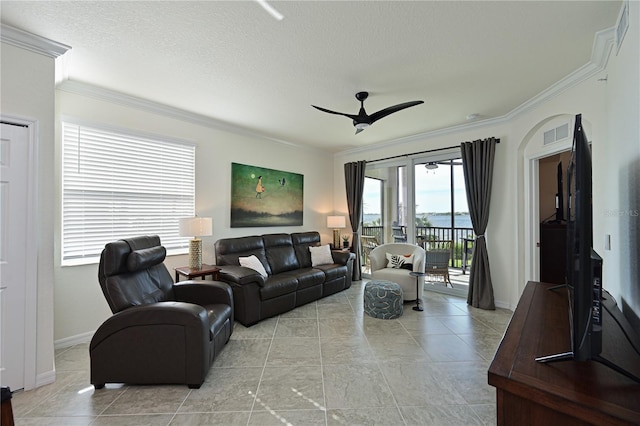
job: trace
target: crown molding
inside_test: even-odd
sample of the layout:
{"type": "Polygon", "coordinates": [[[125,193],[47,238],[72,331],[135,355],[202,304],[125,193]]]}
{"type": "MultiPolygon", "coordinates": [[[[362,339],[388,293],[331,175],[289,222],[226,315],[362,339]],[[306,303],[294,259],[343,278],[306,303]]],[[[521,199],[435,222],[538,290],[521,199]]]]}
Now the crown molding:
{"type": "Polygon", "coordinates": [[[20,48],[52,58],[56,58],[66,53],[71,47],[66,45],[7,25],[1,23],[0,30],[0,41],[20,48]]]}
{"type": "Polygon", "coordinates": [[[606,68],[609,56],[614,44],[615,30],[613,27],[596,33],[592,50],[591,58],[589,62],[571,73],[505,115],[510,120],[525,112],[529,111],[545,103],[569,89],[578,85],[596,74],[606,68]]]}
{"type": "Polygon", "coordinates": [[[317,148],[301,145],[296,143],[255,132],[244,127],[235,125],[204,115],[181,109],[157,102],[134,96],[75,80],[64,80],[56,86],[56,89],[71,93],[89,97],[100,100],[164,116],[175,119],[210,128],[253,138],[264,139],[281,144],[301,149],[321,151],[317,148]]]}
{"type": "MultiPolygon", "coordinates": [[[[612,27],[595,33],[590,61],[540,93],[502,116],[454,126],[381,142],[366,146],[338,152],[333,156],[339,156],[363,153],[392,145],[398,146],[465,131],[507,123],[520,115],[536,108],[569,89],[581,83],[606,68],[607,63],[614,44],[616,28],[612,27]]],[[[263,139],[293,147],[318,151],[319,149],[262,134],[241,126],[231,124],[211,117],[93,85],[73,80],[66,80],[57,85],[57,89],[147,111],[199,125],[249,137],[263,139]]],[[[70,47],[2,24],[2,41],[22,47],[30,46],[29,50],[55,57],[64,54],[70,47]]]]}
{"type": "Polygon", "coordinates": [[[615,28],[611,27],[596,33],[593,44],[591,58],[589,62],[576,70],[503,116],[454,126],[387,141],[339,152],[334,156],[344,156],[362,153],[392,145],[396,146],[429,139],[468,130],[507,123],[522,114],[536,108],[569,89],[579,84],[605,69],[614,44],[615,34],[615,28]]]}
{"type": "Polygon", "coordinates": [[[467,131],[477,129],[504,124],[510,120],[505,116],[477,121],[472,123],[465,123],[449,127],[391,140],[376,143],[365,146],[338,152],[333,155],[336,157],[364,153],[378,149],[388,148],[391,144],[395,148],[404,145],[411,144],[417,142],[423,142],[429,139],[450,134],[455,134],[463,131],[467,131]]]}

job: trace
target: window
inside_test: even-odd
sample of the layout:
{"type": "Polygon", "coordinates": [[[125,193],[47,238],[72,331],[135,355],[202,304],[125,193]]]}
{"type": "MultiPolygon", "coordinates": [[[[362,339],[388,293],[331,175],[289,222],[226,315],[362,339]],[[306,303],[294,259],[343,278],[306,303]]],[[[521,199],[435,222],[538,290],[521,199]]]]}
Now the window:
{"type": "Polygon", "coordinates": [[[195,206],[195,148],[193,144],[139,136],[68,122],[62,122],[62,265],[76,265],[96,262],[105,244],[118,239],[141,235],[159,235],[164,246],[173,254],[186,252],[189,239],[179,236],[179,218],[194,216],[195,206]]]}
{"type": "Polygon", "coordinates": [[[376,237],[381,244],[382,240],[383,214],[383,180],[377,178],[365,177],[363,193],[362,225],[361,232],[365,226],[368,232],[362,234],[376,237]]]}

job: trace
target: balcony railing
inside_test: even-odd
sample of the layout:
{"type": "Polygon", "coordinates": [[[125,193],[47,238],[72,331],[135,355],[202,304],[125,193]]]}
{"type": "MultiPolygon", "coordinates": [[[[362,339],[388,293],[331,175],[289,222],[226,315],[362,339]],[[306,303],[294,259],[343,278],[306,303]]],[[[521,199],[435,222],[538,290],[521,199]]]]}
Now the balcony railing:
{"type": "MultiPolygon", "coordinates": [[[[427,241],[434,240],[452,240],[452,257],[450,261],[450,267],[459,268],[463,267],[464,252],[466,248],[468,255],[470,247],[467,240],[474,238],[474,233],[472,228],[466,228],[458,227],[454,228],[446,227],[432,227],[416,226],[416,240],[423,239],[427,241]]],[[[362,229],[362,235],[375,236],[380,244],[385,243],[384,238],[384,226],[364,226],[362,229]]],[[[467,262],[469,263],[471,259],[467,256],[467,262]]]]}

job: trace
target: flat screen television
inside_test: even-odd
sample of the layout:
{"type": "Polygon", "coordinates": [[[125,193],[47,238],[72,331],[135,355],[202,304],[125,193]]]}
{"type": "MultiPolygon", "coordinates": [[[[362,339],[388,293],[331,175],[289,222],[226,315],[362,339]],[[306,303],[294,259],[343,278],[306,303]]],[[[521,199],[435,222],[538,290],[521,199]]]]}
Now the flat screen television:
{"type": "Polygon", "coordinates": [[[600,354],[602,347],[602,259],[593,249],[592,176],[591,154],[589,144],[581,122],[581,115],[577,114],[575,121],[572,154],[568,169],[567,191],[569,199],[568,213],[567,264],[567,283],[570,295],[572,319],[572,342],[573,358],[580,361],[591,359],[600,354]]]}
{"type": "Polygon", "coordinates": [[[538,362],[549,362],[567,359],[582,361],[598,358],[602,348],[602,259],[593,249],[592,176],[591,154],[589,144],[581,122],[581,113],[575,119],[572,153],[567,170],[567,218],[566,285],[553,288],[567,287],[571,336],[571,351],[554,355],[537,358],[538,362]]]}
{"type": "Polygon", "coordinates": [[[602,258],[593,250],[592,170],[591,153],[589,144],[581,122],[581,113],[575,116],[574,134],[571,157],[567,170],[567,189],[568,201],[567,205],[566,284],[550,288],[567,288],[569,307],[569,319],[571,335],[571,351],[537,358],[538,362],[549,362],[565,360],[587,361],[592,360],[602,363],[636,381],[640,379],[622,368],[601,356],[603,336],[602,317],[604,308],[602,280],[603,264],[602,258]]]}

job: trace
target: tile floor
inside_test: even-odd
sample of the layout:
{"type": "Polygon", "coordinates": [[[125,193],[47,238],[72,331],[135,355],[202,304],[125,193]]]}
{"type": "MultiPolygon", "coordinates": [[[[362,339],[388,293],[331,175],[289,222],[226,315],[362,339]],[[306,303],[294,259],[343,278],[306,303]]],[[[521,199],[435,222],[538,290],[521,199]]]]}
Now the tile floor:
{"type": "Polygon", "coordinates": [[[348,290],[247,328],[237,325],[229,343],[214,363],[201,389],[193,390],[181,385],[163,386],[132,386],[109,384],[102,390],[94,390],[89,383],[88,343],[58,350],[56,354],[56,382],[32,391],[14,393],[12,401],[16,425],[373,425],[495,425],[495,389],[487,384],[487,369],[511,316],[508,310],[484,311],[468,307],[464,299],[425,291],[424,312],[413,311],[410,304],[405,304],[403,316],[396,320],[373,319],[363,313],[362,298],[364,282],[357,282],[348,290]]]}

